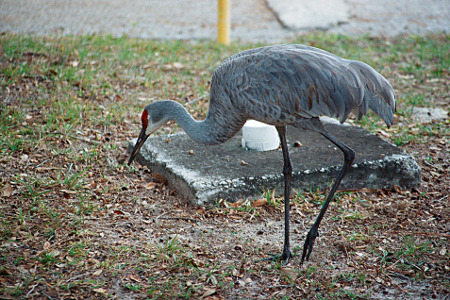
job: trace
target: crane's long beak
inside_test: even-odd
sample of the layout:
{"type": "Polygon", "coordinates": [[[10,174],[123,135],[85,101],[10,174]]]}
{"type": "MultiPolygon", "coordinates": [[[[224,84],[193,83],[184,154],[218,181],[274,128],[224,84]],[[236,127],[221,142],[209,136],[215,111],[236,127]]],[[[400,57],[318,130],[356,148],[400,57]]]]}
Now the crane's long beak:
{"type": "Polygon", "coordinates": [[[146,134],[146,132],[145,128],[142,128],[142,129],[139,136],[137,141],[131,154],[128,163],[128,165],[131,165],[136,156],[139,152],[140,149],[145,142],[149,136],[149,135],[146,134]]]}

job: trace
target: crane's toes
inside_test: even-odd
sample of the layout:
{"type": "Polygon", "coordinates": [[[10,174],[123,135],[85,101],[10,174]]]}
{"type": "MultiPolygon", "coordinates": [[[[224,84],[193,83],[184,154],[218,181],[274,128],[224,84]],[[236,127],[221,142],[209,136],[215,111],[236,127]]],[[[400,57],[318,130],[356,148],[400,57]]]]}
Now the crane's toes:
{"type": "Polygon", "coordinates": [[[283,262],[283,265],[287,265],[289,262],[289,260],[292,256],[293,258],[293,255],[290,250],[290,248],[285,246],[282,253],[280,258],[283,262]]]}
{"type": "Polygon", "coordinates": [[[312,251],[315,239],[319,236],[318,231],[318,229],[313,226],[308,233],[305,241],[302,256],[301,263],[302,265],[305,260],[309,260],[310,255],[312,251]]]}
{"type": "Polygon", "coordinates": [[[273,254],[269,254],[270,256],[271,257],[259,260],[257,261],[282,261],[283,266],[284,265],[286,265],[289,263],[289,259],[294,256],[293,255],[290,250],[289,247],[284,247],[282,254],[276,254],[278,255],[273,254]]]}
{"type": "Polygon", "coordinates": [[[282,256],[281,254],[277,254],[269,253],[269,257],[258,260],[255,262],[269,261],[273,262],[282,260],[282,256]]]}

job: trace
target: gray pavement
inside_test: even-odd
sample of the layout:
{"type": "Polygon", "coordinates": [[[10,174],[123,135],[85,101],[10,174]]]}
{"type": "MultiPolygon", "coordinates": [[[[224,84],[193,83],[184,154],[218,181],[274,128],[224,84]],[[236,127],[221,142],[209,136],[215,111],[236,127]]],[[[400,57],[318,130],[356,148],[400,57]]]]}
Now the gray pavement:
{"type": "MultiPolygon", "coordinates": [[[[217,0],[135,0],[131,1],[115,0],[102,1],[96,0],[0,0],[0,32],[11,32],[44,35],[90,34],[97,33],[119,36],[124,35],[141,38],[170,39],[216,39],[217,0]]],[[[449,18],[450,1],[446,0],[338,0],[317,0],[313,6],[309,0],[231,0],[232,40],[271,42],[281,42],[313,29],[325,30],[330,32],[355,35],[366,34],[377,36],[390,36],[406,33],[422,34],[428,32],[448,32],[450,27],[449,18]]]]}

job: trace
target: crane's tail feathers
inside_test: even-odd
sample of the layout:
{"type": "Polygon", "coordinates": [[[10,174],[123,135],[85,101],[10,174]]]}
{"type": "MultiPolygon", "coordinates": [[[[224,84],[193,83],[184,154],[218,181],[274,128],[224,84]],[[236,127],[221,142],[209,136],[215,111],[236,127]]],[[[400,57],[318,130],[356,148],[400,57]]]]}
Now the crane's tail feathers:
{"type": "Polygon", "coordinates": [[[359,73],[361,81],[364,87],[364,92],[363,107],[358,110],[358,119],[367,112],[367,106],[383,119],[389,128],[393,123],[393,118],[395,110],[395,100],[393,88],[385,78],[368,65],[362,62],[357,61],[353,61],[352,64],[359,73]]]}
{"type": "MultiPolygon", "coordinates": [[[[389,128],[393,123],[393,118],[395,110],[395,102],[391,104],[385,101],[386,98],[382,98],[378,95],[371,95],[371,100],[369,104],[370,109],[371,109],[379,116],[383,119],[388,127],[389,128]]],[[[392,99],[394,99],[393,96],[392,94],[392,99]]]]}

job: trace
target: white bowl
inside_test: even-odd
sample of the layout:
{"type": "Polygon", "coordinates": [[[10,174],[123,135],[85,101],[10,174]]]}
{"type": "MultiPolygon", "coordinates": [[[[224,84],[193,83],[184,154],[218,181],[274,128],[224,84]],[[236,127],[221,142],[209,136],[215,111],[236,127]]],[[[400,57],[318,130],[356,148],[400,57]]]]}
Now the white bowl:
{"type": "Polygon", "coordinates": [[[261,151],[268,151],[273,150],[278,148],[280,144],[278,133],[275,127],[270,125],[253,120],[248,120],[245,124],[242,129],[242,147],[250,150],[261,151]]]}

